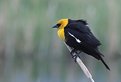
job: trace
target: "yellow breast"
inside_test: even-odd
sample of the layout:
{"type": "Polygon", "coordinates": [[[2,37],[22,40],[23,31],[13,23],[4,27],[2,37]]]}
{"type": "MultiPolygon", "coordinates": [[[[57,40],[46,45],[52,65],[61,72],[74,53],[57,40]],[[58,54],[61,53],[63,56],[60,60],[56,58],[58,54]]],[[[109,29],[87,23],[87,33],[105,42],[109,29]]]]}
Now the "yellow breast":
{"type": "Polygon", "coordinates": [[[64,29],[59,29],[58,32],[57,32],[60,39],[65,40],[65,38],[64,29]]]}
{"type": "Polygon", "coordinates": [[[64,29],[66,27],[68,23],[68,19],[62,19],[58,21],[58,24],[61,24],[58,29],[58,32],[57,33],[60,39],[65,40],[65,36],[64,29]]]}

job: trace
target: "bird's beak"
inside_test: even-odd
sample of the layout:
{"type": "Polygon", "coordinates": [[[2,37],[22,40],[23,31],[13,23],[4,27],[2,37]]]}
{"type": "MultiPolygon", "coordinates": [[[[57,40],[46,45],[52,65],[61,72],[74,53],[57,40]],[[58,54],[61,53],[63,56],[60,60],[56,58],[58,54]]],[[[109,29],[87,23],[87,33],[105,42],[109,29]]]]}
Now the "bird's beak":
{"type": "Polygon", "coordinates": [[[58,28],[58,25],[56,25],[51,28],[58,28]]]}

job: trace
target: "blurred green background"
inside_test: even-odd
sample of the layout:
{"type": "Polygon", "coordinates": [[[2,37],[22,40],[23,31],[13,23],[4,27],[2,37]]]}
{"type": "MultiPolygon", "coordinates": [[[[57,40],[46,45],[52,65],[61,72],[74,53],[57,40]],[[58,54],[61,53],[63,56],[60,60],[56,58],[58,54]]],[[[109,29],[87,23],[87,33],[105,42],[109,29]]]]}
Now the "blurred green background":
{"type": "Polygon", "coordinates": [[[0,0],[0,82],[90,82],[84,74],[80,68],[73,60],[70,55],[68,50],[61,40],[57,37],[56,30],[51,28],[58,20],[62,18],[79,19],[83,19],[87,20],[89,24],[92,31],[95,35],[101,42],[100,50],[105,56],[105,60],[111,69],[111,71],[108,71],[101,62],[97,60],[90,56],[81,54],[81,58],[88,68],[93,76],[94,80],[97,82],[121,82],[121,31],[121,0],[0,0]]]}

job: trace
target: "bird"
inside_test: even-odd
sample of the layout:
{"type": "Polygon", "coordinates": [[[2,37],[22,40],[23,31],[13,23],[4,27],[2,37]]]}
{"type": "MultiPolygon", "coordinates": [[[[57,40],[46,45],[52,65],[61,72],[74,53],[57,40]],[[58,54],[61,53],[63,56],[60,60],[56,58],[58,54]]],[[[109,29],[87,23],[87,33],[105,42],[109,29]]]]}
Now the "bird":
{"type": "Polygon", "coordinates": [[[72,57],[76,59],[77,55],[73,55],[73,53],[81,54],[79,53],[83,52],[97,59],[98,60],[102,61],[102,62],[107,69],[110,70],[109,66],[106,64],[102,57],[104,57],[104,55],[100,52],[98,47],[102,44],[101,43],[94,35],[91,31],[89,25],[86,20],[82,19],[76,19],[78,20],[73,19],[72,21],[72,19],[64,18],[65,19],[61,19],[58,21],[57,22],[53,27],[53,28],[57,28],[57,34],[60,39],[63,40],[66,45],[70,48],[71,48],[71,52],[69,53],[73,56],[72,57]]]}

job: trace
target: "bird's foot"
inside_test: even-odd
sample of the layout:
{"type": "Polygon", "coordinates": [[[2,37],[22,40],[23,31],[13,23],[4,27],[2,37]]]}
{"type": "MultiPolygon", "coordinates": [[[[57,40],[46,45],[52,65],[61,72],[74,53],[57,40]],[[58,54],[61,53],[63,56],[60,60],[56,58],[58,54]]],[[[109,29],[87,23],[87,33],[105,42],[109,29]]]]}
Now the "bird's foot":
{"type": "Polygon", "coordinates": [[[74,53],[75,55],[76,50],[75,49],[71,49],[73,50],[69,53],[73,56],[74,53]]]}
{"type": "Polygon", "coordinates": [[[78,56],[79,55],[73,55],[72,58],[73,58],[76,63],[77,61],[76,60],[78,56]]]}
{"type": "Polygon", "coordinates": [[[75,62],[76,62],[77,57],[79,57],[79,55],[75,49],[73,49],[70,53],[75,62]]]}

